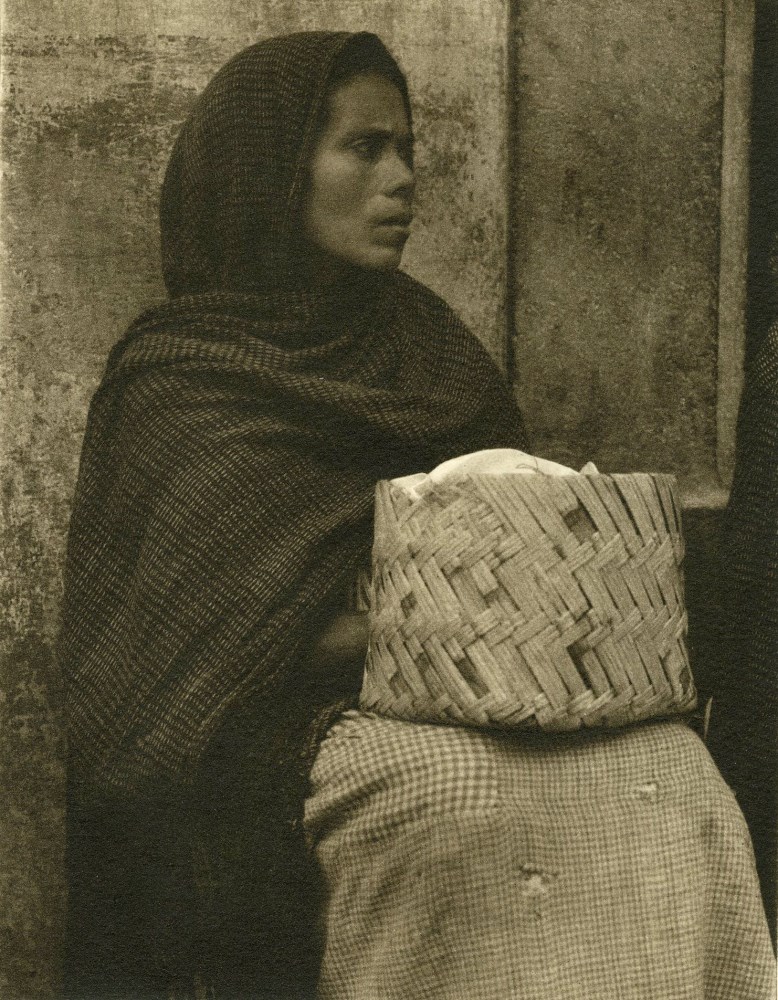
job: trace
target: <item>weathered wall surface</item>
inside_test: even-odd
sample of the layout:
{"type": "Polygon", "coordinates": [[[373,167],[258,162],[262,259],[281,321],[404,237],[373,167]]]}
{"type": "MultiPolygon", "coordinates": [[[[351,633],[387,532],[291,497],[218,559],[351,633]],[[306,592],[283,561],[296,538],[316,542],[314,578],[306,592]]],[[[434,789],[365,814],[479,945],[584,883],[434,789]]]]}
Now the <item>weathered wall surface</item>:
{"type": "Polygon", "coordinates": [[[140,309],[164,295],[157,263],[157,195],[168,151],[191,102],[215,70],[233,53],[262,37],[305,28],[375,29],[396,53],[409,74],[418,136],[418,224],[407,250],[406,267],[457,306],[498,358],[503,350],[506,217],[504,125],[507,1],[423,0],[408,5],[382,0],[232,0],[215,6],[210,0],[36,2],[6,0],[3,33],[4,119],[3,236],[5,244],[2,355],[3,549],[8,559],[0,590],[0,803],[0,997],[48,997],[56,983],[62,912],[63,785],[60,686],[51,652],[56,626],[65,533],[87,407],[109,348],[140,309]]]}
{"type": "Polygon", "coordinates": [[[519,6],[514,40],[516,144],[515,267],[515,371],[537,450],[576,465],[592,458],[603,471],[662,470],[677,473],[687,495],[709,496],[719,485],[716,464],[717,343],[724,32],[724,3],[702,3],[697,0],[576,0],[524,0],[519,6]]]}

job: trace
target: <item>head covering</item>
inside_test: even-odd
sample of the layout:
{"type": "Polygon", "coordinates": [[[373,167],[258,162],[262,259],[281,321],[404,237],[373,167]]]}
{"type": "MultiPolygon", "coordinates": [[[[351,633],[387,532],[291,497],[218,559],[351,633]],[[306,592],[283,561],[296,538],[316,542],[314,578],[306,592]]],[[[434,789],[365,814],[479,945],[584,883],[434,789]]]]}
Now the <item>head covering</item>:
{"type": "MultiPolygon", "coordinates": [[[[90,409],[69,537],[59,656],[65,678],[72,792],[81,804],[115,799],[188,804],[190,825],[210,830],[219,814],[228,830],[251,826],[250,849],[222,852],[233,860],[216,923],[226,929],[214,951],[231,975],[246,955],[266,964],[289,952],[261,937],[262,929],[298,926],[278,914],[289,911],[290,888],[268,830],[291,829],[301,814],[309,757],[303,752],[311,725],[341,697],[358,693],[360,672],[344,687],[310,680],[311,650],[370,551],[375,481],[429,469],[448,457],[486,447],[527,447],[522,421],[511,394],[481,345],[439,297],[401,272],[322,294],[301,284],[290,247],[288,220],[302,181],[328,74],[348,45],[377,44],[374,36],[314,33],[264,41],[235,57],[204,92],[175,147],[162,200],[163,258],[171,299],[141,316],[114,349],[90,409]],[[236,916],[239,892],[256,909],[236,916]],[[204,820],[206,799],[218,806],[204,820]]],[[[316,906],[305,898],[301,909],[311,915],[316,906]]],[[[137,921],[151,935],[151,920],[137,921]]]]}
{"type": "Polygon", "coordinates": [[[265,40],[240,52],[216,74],[195,106],[177,139],[163,183],[161,206],[162,252],[164,279],[171,296],[213,290],[266,291],[293,286],[299,276],[298,220],[312,151],[321,125],[330,77],[341,67],[373,66],[390,74],[409,108],[405,79],[393,58],[376,36],[368,33],[306,32],[265,40]]]}

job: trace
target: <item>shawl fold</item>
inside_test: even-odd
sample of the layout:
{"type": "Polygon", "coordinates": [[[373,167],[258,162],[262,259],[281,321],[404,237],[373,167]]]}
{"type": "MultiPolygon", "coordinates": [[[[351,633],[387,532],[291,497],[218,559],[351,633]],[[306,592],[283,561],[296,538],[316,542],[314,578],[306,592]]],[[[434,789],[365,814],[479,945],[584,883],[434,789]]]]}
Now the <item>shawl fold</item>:
{"type": "Polygon", "coordinates": [[[747,369],[738,420],[736,460],[732,489],[723,527],[718,589],[718,649],[713,687],[714,701],[710,732],[710,748],[727,781],[731,784],[749,824],[773,940],[776,935],[776,862],[778,858],[778,811],[776,715],[778,708],[778,505],[778,322],[767,332],[747,369]]]}

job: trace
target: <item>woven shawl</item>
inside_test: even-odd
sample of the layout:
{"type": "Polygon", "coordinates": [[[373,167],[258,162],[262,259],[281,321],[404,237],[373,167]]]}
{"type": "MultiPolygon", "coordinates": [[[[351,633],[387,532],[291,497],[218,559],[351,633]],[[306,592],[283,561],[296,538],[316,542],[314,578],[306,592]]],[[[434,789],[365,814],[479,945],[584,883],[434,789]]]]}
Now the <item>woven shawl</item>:
{"type": "MultiPolygon", "coordinates": [[[[72,795],[85,801],[187,803],[178,827],[197,822],[198,801],[218,802],[200,826],[226,813],[223,829],[253,826],[243,847],[223,850],[221,907],[212,924],[223,928],[252,922],[232,899],[243,883],[240,865],[267,870],[262,892],[282,872],[262,830],[292,822],[301,809],[304,786],[293,781],[287,794],[279,774],[305,770],[328,707],[357,692],[360,676],[329,684],[310,656],[356,570],[369,559],[376,479],[424,470],[453,455],[485,447],[526,446],[521,417],[500,375],[480,344],[436,295],[403,273],[381,276],[350,273],[323,291],[306,283],[306,261],[295,233],[325,82],[335,57],[348,45],[380,46],[374,36],[312,33],[264,41],[240,54],[218,73],[196,105],[174,148],[163,188],[161,208],[163,268],[171,299],[140,317],[113,351],[89,414],[68,544],[65,597],[59,653],[66,684],[72,795]]],[[[175,839],[165,821],[150,837],[175,839]]],[[[223,967],[231,965],[224,936],[218,949],[223,967]]],[[[182,936],[180,919],[172,918],[173,934],[182,936]]]]}
{"type": "Polygon", "coordinates": [[[236,314],[249,301],[216,293],[176,300],[143,316],[113,353],[90,413],[70,534],[67,591],[61,651],[68,684],[71,761],[94,785],[132,789],[191,781],[203,750],[231,707],[254,695],[270,714],[280,686],[305,658],[350,578],[369,557],[375,480],[427,468],[445,458],[481,447],[520,444],[521,421],[484,351],[443,303],[411,279],[400,274],[386,284],[361,337],[336,336],[312,346],[289,347],[263,330],[264,321],[236,314]]]}
{"type": "Polygon", "coordinates": [[[259,690],[271,707],[274,690],[299,661],[324,623],[321,616],[369,550],[373,486],[379,477],[417,470],[471,448],[524,442],[519,414],[484,351],[441,300],[403,274],[383,280],[354,275],[323,294],[293,283],[296,275],[287,215],[299,189],[328,67],[343,47],[373,36],[308,33],[260,43],[235,57],[209,85],[178,139],[166,178],[161,207],[163,257],[171,301],[143,315],[114,350],[90,411],[70,535],[61,653],[69,694],[70,743],[73,765],[96,785],[135,788],[190,780],[199,757],[231,706],[259,690]]]}

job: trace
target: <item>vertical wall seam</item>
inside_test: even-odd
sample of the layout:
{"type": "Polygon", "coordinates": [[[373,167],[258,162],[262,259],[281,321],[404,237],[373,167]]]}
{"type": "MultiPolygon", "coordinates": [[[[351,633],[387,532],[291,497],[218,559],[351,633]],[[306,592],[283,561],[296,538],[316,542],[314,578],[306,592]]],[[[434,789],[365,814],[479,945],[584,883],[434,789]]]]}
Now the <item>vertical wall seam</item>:
{"type": "Polygon", "coordinates": [[[518,375],[516,360],[516,338],[517,276],[516,272],[518,184],[516,169],[517,161],[518,89],[518,9],[520,0],[507,0],[505,28],[506,48],[505,151],[506,174],[505,179],[506,233],[505,288],[505,334],[504,365],[509,384],[515,388],[518,375]]]}
{"type": "Polygon", "coordinates": [[[754,18],[754,0],[723,0],[722,143],[721,153],[716,396],[716,467],[722,486],[728,490],[734,467],[737,415],[742,388],[745,340],[749,189],[749,147],[754,18]]]}

